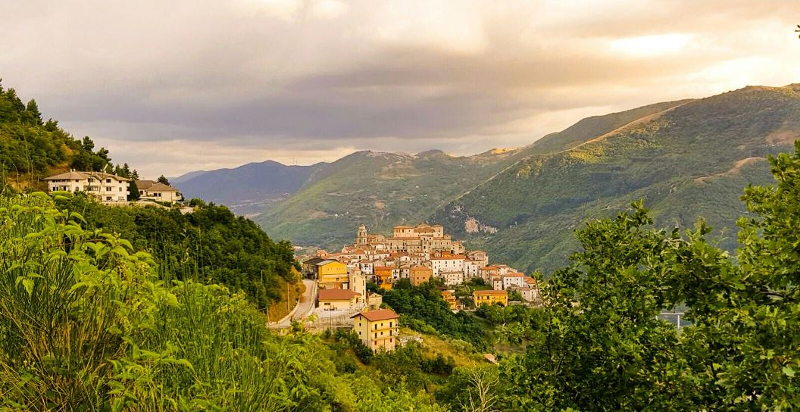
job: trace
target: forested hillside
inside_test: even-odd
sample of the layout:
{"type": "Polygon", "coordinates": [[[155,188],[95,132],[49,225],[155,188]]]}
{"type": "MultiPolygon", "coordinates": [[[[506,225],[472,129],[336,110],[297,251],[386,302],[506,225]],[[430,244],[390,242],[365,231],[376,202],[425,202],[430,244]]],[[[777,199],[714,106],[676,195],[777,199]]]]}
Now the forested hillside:
{"type": "Polygon", "coordinates": [[[0,188],[5,187],[21,190],[31,187],[41,189],[45,188],[40,180],[48,175],[74,168],[80,170],[102,171],[110,164],[109,151],[104,148],[95,149],[94,142],[88,137],[78,140],[58,126],[58,122],[52,119],[44,121],[36,101],[31,99],[25,104],[13,88],[5,89],[0,82],[0,188]]]}
{"type": "Polygon", "coordinates": [[[800,138],[800,85],[785,87],[750,87],[709,98],[686,102],[654,116],[647,116],[609,133],[601,133],[568,150],[537,154],[526,157],[501,174],[438,211],[434,220],[445,223],[448,230],[460,237],[467,237],[473,247],[488,249],[497,260],[528,270],[539,269],[550,271],[564,264],[568,255],[577,247],[571,232],[587,219],[612,215],[633,201],[641,199],[653,210],[656,224],[661,227],[690,226],[701,216],[714,228],[721,246],[731,251],[736,246],[735,221],[745,211],[738,199],[743,188],[750,184],[764,184],[770,180],[766,155],[789,150],[795,139],[800,138]],[[465,222],[473,219],[488,227],[498,228],[497,233],[466,233],[465,222]]]}
{"type": "Polygon", "coordinates": [[[728,251],[736,246],[734,219],[745,211],[738,200],[741,190],[749,184],[763,184],[770,179],[765,155],[786,151],[800,134],[800,95],[797,84],[784,87],[749,87],[709,98],[660,103],[612,114],[587,118],[560,132],[549,135],[524,148],[501,154],[486,153],[471,157],[451,157],[436,151],[415,155],[361,152],[342,158],[293,195],[268,207],[256,221],[270,232],[299,244],[336,249],[350,241],[358,224],[367,224],[371,230],[384,231],[397,224],[426,222],[444,224],[448,232],[467,241],[470,248],[487,250],[494,260],[527,271],[538,269],[548,272],[566,263],[568,255],[578,246],[571,233],[586,219],[611,216],[634,200],[643,199],[653,211],[658,226],[689,225],[702,215],[716,229],[716,240],[728,251]]]}
{"type": "Polygon", "coordinates": [[[466,187],[471,187],[495,174],[513,161],[516,151],[497,153],[489,152],[471,157],[453,157],[439,151],[430,151],[414,155],[377,152],[357,152],[332,163],[319,173],[303,189],[286,199],[268,207],[255,221],[275,236],[289,239],[300,245],[340,246],[352,240],[354,229],[363,222],[375,230],[387,230],[396,224],[421,222],[431,216],[433,210],[460,194],[466,187]]]}
{"type": "Polygon", "coordinates": [[[168,209],[153,207],[110,207],[102,205],[82,195],[63,195],[56,198],[59,209],[77,213],[85,218],[85,228],[90,229],[101,229],[129,240],[135,249],[149,252],[157,264],[157,273],[163,279],[192,280],[207,284],[222,284],[234,291],[241,291],[262,310],[285,299],[286,283],[295,284],[300,279],[293,266],[294,260],[292,245],[287,242],[275,242],[252,221],[235,215],[226,207],[207,204],[198,200],[194,201],[195,207],[193,213],[183,214],[177,209],[168,209]]]}

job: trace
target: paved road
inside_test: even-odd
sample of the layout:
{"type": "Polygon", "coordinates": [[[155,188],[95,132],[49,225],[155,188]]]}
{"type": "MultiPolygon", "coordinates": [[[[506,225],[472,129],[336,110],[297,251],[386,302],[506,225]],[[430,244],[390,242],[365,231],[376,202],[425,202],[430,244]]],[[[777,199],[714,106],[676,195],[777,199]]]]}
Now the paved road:
{"type": "Polygon", "coordinates": [[[318,289],[317,290],[316,281],[305,279],[302,281],[305,286],[305,291],[303,295],[303,300],[298,305],[298,307],[292,317],[293,320],[298,320],[308,315],[314,307],[316,301],[318,289]]]}
{"type": "Polygon", "coordinates": [[[316,300],[318,290],[317,292],[316,281],[305,279],[301,281],[305,284],[305,289],[302,300],[290,318],[288,317],[284,318],[281,322],[276,323],[272,323],[268,325],[271,328],[286,328],[291,326],[291,321],[301,319],[309,314],[313,310],[316,300]]]}

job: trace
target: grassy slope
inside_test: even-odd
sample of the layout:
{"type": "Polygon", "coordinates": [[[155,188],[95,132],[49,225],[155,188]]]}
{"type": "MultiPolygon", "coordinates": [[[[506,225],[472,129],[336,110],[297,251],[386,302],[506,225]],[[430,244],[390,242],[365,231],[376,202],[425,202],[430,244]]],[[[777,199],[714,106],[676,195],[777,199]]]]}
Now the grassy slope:
{"type": "Polygon", "coordinates": [[[465,237],[463,222],[468,216],[500,229],[499,233],[470,236],[471,246],[486,248],[495,259],[529,270],[536,268],[548,271],[564,263],[567,255],[575,248],[571,232],[585,219],[613,214],[635,199],[644,198],[655,214],[658,226],[689,226],[700,216],[705,217],[720,233],[722,246],[732,248],[735,244],[735,218],[745,211],[737,198],[748,183],[761,184],[769,181],[767,163],[759,158],[787,149],[791,141],[800,136],[800,92],[798,87],[773,88],[752,87],[705,99],[689,102],[657,116],[650,118],[563,152],[532,155],[474,191],[437,212],[437,220],[444,221],[450,231],[465,237]]]}

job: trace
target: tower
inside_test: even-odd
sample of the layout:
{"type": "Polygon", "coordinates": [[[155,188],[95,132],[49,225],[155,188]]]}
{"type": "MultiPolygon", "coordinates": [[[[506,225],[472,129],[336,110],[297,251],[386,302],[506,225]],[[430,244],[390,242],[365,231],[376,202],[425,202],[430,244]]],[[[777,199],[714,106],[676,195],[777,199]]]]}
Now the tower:
{"type": "Polygon", "coordinates": [[[366,245],[367,243],[368,232],[366,227],[364,224],[360,224],[357,231],[356,241],[356,245],[366,245]]]}

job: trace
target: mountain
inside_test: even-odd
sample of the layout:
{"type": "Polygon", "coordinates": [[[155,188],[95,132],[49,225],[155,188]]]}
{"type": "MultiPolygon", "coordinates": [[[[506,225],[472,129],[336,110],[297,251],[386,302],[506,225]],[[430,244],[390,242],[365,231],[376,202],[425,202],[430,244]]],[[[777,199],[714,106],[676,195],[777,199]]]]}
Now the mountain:
{"type": "MultiPolygon", "coordinates": [[[[599,131],[582,143],[561,151],[541,151],[526,157],[490,180],[436,211],[431,220],[443,223],[452,234],[469,239],[471,247],[488,249],[494,258],[527,270],[538,269],[549,271],[563,264],[576,245],[572,231],[589,218],[612,215],[632,202],[642,198],[653,211],[657,227],[689,227],[701,216],[713,227],[720,245],[730,250],[736,247],[735,218],[746,212],[738,198],[747,184],[766,184],[772,181],[765,156],[789,150],[794,140],[800,138],[800,84],[783,87],[750,87],[704,99],[683,102],[658,113],[647,115],[609,132],[599,131]]],[[[559,135],[550,140],[559,141],[559,135]]]]}
{"type": "Polygon", "coordinates": [[[183,193],[185,198],[201,198],[207,201],[226,205],[239,215],[255,216],[268,204],[282,199],[300,189],[313,175],[326,167],[327,163],[320,163],[309,166],[289,166],[273,161],[266,161],[259,163],[252,163],[231,169],[220,169],[209,171],[201,171],[191,172],[172,180],[171,183],[183,193]]]}
{"type": "Polygon", "coordinates": [[[256,220],[262,227],[269,228],[274,236],[288,238],[301,245],[341,245],[353,238],[353,228],[360,223],[368,224],[372,229],[385,230],[396,224],[423,221],[432,215],[436,208],[442,206],[462,193],[465,187],[471,187],[497,173],[514,161],[518,151],[490,152],[470,157],[454,157],[439,151],[430,151],[414,154],[363,151],[354,153],[332,163],[310,181],[303,189],[286,199],[269,206],[256,220]]]}
{"type": "Polygon", "coordinates": [[[612,215],[637,199],[644,199],[655,215],[657,225],[688,227],[701,215],[713,226],[720,245],[731,250],[736,244],[734,219],[745,211],[738,198],[746,185],[771,182],[766,155],[787,151],[794,140],[800,137],[800,84],[781,87],[748,87],[708,98],[659,103],[622,112],[587,118],[558,133],[550,134],[526,147],[507,152],[489,152],[467,157],[453,157],[436,150],[415,155],[389,153],[359,152],[336,161],[291,196],[269,205],[256,220],[273,235],[301,244],[337,248],[350,241],[357,223],[366,223],[372,230],[383,231],[396,224],[423,222],[444,224],[450,233],[467,240],[468,246],[487,250],[494,259],[527,271],[538,269],[549,271],[564,264],[569,253],[576,248],[571,232],[587,219],[612,215]]]}
{"type": "Polygon", "coordinates": [[[176,184],[180,183],[185,182],[199,176],[208,172],[204,170],[197,171],[192,171],[176,177],[169,177],[168,179],[171,184],[176,184]]]}

